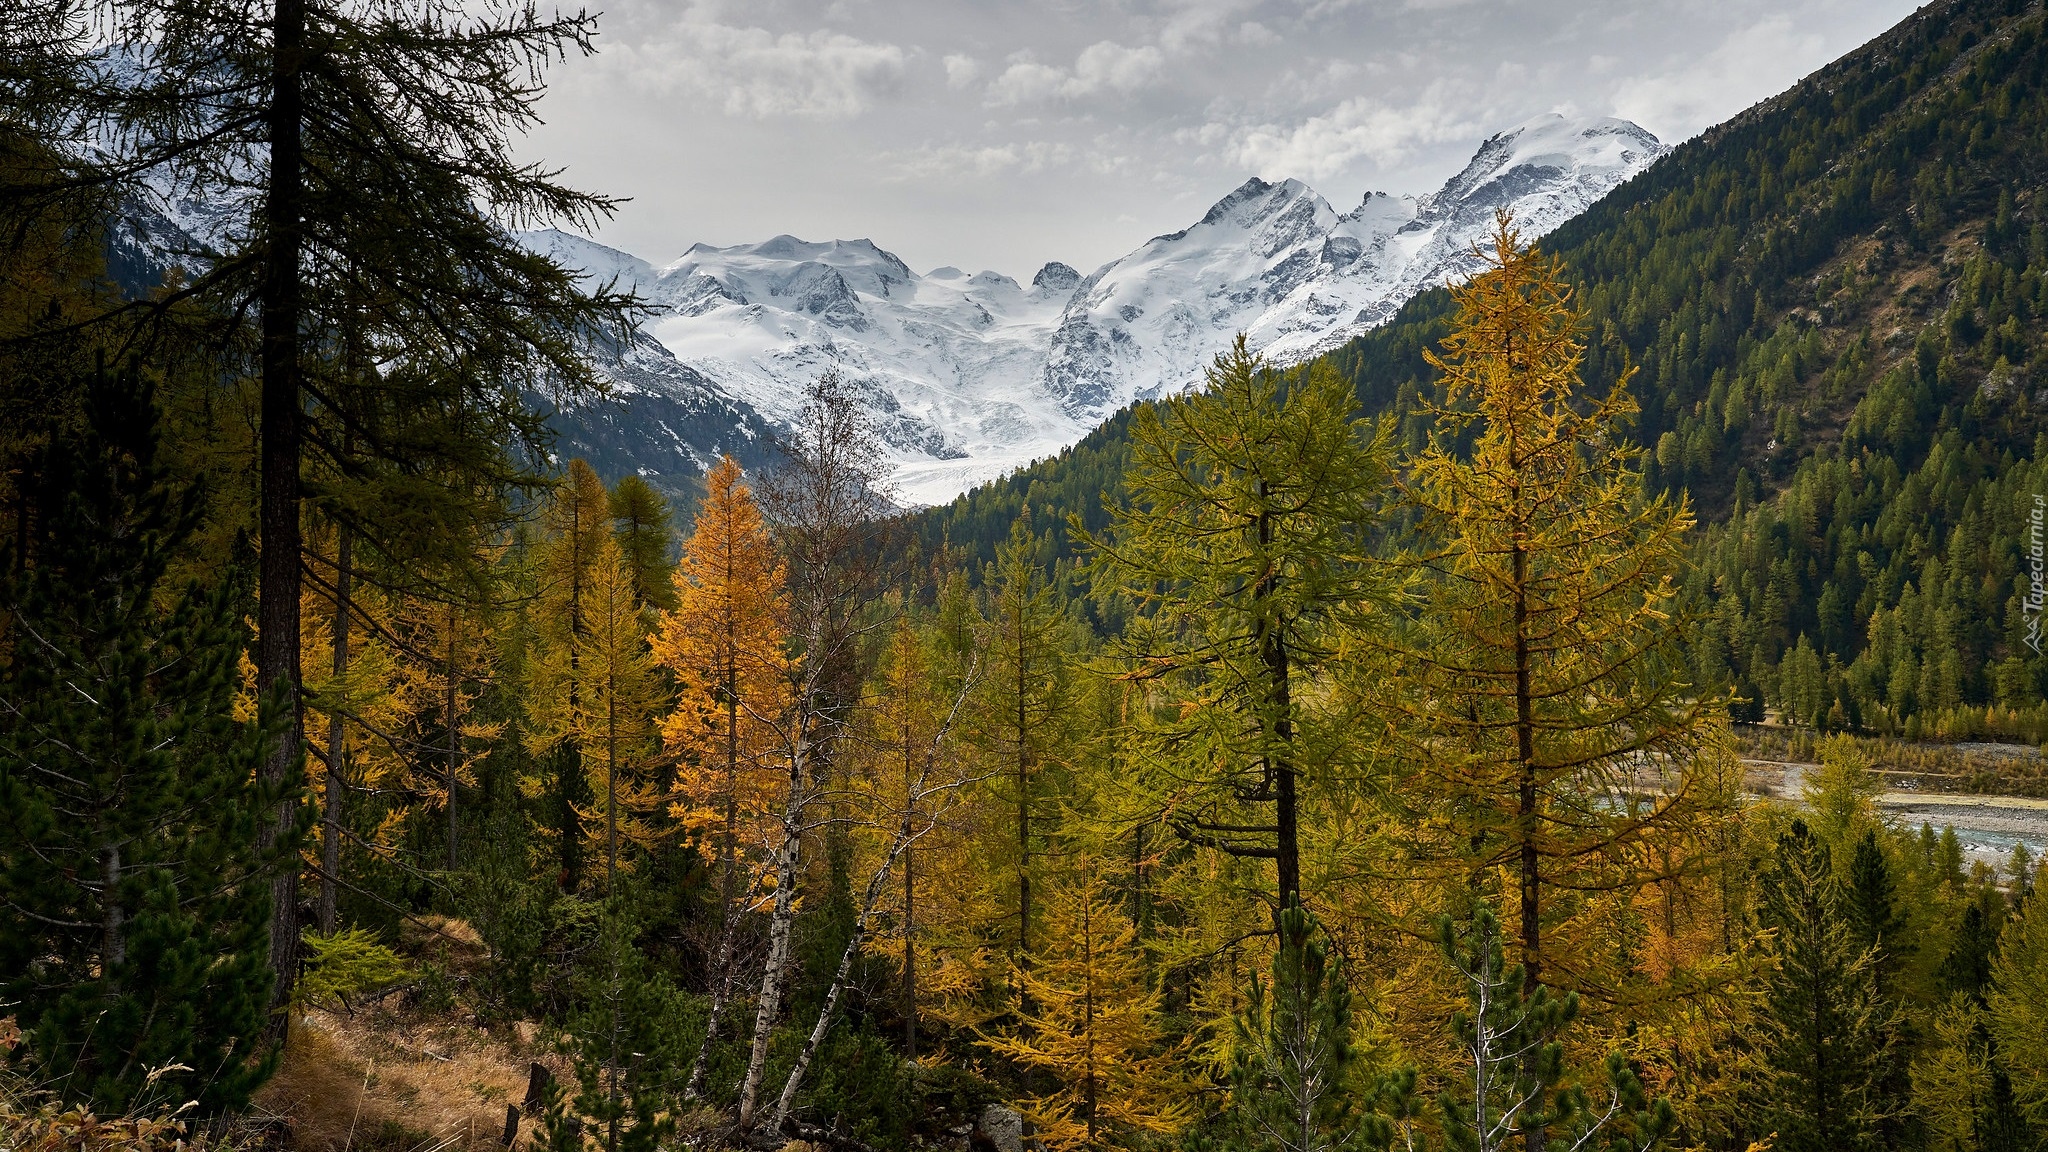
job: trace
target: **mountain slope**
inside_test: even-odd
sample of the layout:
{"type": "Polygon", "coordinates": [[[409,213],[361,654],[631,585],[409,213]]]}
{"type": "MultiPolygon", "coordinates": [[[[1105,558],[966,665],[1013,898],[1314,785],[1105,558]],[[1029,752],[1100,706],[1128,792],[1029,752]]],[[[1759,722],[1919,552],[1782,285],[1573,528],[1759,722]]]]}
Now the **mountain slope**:
{"type": "Polygon", "coordinates": [[[1585,209],[1667,150],[1652,135],[1627,121],[1604,118],[1576,120],[1548,113],[1486,140],[1466,168],[1437,192],[1418,199],[1370,192],[1356,210],[1341,215],[1299,181],[1247,181],[1188,230],[1157,238],[1086,280],[1065,311],[1048,355],[1046,382],[1067,408],[1098,421],[1133,400],[1165,394],[1190,384],[1229,337],[1245,331],[1252,346],[1278,363],[1300,362],[1385,322],[1415,293],[1473,271],[1471,245],[1490,228],[1496,207],[1513,210],[1533,235],[1542,235],[1585,209]],[[1187,340],[1182,333],[1208,333],[1209,339],[1187,340]]]}
{"type": "MultiPolygon", "coordinates": [[[[636,333],[632,344],[605,370],[612,383],[608,393],[553,412],[548,423],[556,435],[555,454],[561,460],[582,457],[608,480],[635,472],[668,495],[685,522],[701,494],[700,476],[728,453],[748,469],[770,465],[776,426],[749,405],[730,396],[644,333],[636,333]]],[[[547,407],[545,399],[534,397],[535,405],[547,407]]]]}
{"type": "MultiPolygon", "coordinates": [[[[1705,519],[1690,591],[1703,616],[1696,651],[1703,683],[1730,682],[1783,718],[1911,732],[2043,734],[2048,664],[2026,641],[2039,616],[2024,600],[2031,499],[2048,488],[2048,67],[2042,8],[2003,0],[1960,0],[1932,5],[1801,84],[1683,146],[1549,237],[1589,316],[1588,381],[1602,385],[1633,361],[1651,484],[1691,492],[1705,519]]],[[[1069,455],[919,518],[926,539],[984,553],[1028,500],[1041,525],[1070,513],[1100,523],[1099,492],[1113,486],[1123,444],[1107,435],[1069,455]]],[[[1392,322],[1330,355],[1356,383],[1364,409],[1394,419],[1411,447],[1428,431],[1420,403],[1435,387],[1420,353],[1442,334],[1452,304],[1441,289],[1415,297],[1392,322]]]]}
{"type": "MultiPolygon", "coordinates": [[[[1158,238],[1085,277],[1061,263],[1046,264],[1027,287],[999,273],[940,268],[920,276],[869,240],[809,242],[788,236],[723,249],[698,244],[665,268],[562,232],[531,233],[526,242],[593,277],[636,289],[657,309],[643,328],[710,387],[773,423],[790,419],[804,385],[824,371],[838,371],[866,395],[897,468],[898,490],[908,503],[937,501],[1067,447],[1129,401],[1179,390],[1198,379],[1202,365],[1240,330],[1276,359],[1302,360],[1386,319],[1413,292],[1460,272],[1497,206],[1511,206],[1543,230],[1576,214],[1664,151],[1654,137],[1624,120],[1570,120],[1551,113],[1488,139],[1468,167],[1436,193],[1417,199],[1374,194],[1344,215],[1300,182],[1249,180],[1188,229],[1158,238]]],[[[675,472],[673,460],[658,457],[642,465],[675,472]]]]}

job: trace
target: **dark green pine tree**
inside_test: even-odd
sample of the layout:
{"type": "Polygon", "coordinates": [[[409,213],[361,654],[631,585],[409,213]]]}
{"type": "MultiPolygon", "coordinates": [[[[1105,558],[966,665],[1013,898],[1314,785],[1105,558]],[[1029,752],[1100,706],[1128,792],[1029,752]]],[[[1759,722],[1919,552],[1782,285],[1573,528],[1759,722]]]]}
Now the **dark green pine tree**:
{"type": "MultiPolygon", "coordinates": [[[[1855,848],[1845,902],[1854,939],[1871,957],[1874,984],[1879,997],[1894,1006],[1901,1001],[1900,975],[1916,949],[1904,914],[1898,903],[1897,887],[1875,830],[1867,830],[1855,848]]],[[[1891,1048],[1880,1069],[1879,1091],[1890,1099],[1904,1099],[1910,1092],[1910,1075],[1903,1043],[1891,1048]]],[[[1884,1148],[1899,1148],[1906,1135],[1902,1116],[1890,1116],[1879,1122],[1879,1136],[1884,1148]]]]}
{"type": "Polygon", "coordinates": [[[1469,1004],[1454,1014],[1450,1028],[1460,1055],[1461,1079],[1438,1096],[1447,1148],[1463,1152],[1502,1152],[1510,1148],[1602,1148],[1617,1152],[1642,1152],[1661,1143],[1676,1118],[1667,1099],[1648,1100],[1639,1079],[1619,1052],[1609,1053],[1603,1099],[1595,1099],[1567,1077],[1560,1036],[1577,1016],[1579,999],[1575,991],[1557,999],[1543,984],[1528,988],[1523,966],[1505,964],[1500,923],[1494,909],[1482,902],[1462,930],[1448,915],[1440,921],[1440,948],[1462,982],[1469,1004]]]}
{"type": "MultiPolygon", "coordinates": [[[[301,692],[300,614],[307,562],[302,503],[349,533],[362,572],[444,598],[477,592],[475,530],[507,519],[507,495],[542,484],[548,400],[590,395],[603,386],[592,358],[624,341],[632,303],[521,245],[510,229],[560,221],[586,227],[610,211],[610,201],[566,187],[556,171],[517,154],[516,137],[535,123],[548,64],[592,49],[593,17],[515,3],[474,8],[446,0],[110,0],[53,5],[62,54],[48,62],[37,101],[8,103],[7,116],[56,143],[80,168],[67,176],[120,202],[150,203],[160,196],[210,205],[217,214],[178,260],[191,275],[179,298],[215,316],[221,381],[254,383],[257,445],[241,476],[255,482],[258,518],[254,664],[261,689],[301,692]]],[[[285,866],[272,880],[273,1005],[286,1002],[296,972],[299,869],[285,866]]],[[[296,781],[302,741],[296,701],[262,771],[270,782],[296,781]]],[[[301,793],[283,794],[271,836],[289,836],[301,793]]],[[[0,56],[17,50],[9,22],[0,56]]]]}
{"type": "MultiPolygon", "coordinates": [[[[169,564],[202,515],[198,491],[173,487],[157,457],[156,410],[131,372],[89,382],[81,424],[53,436],[32,473],[33,530],[9,545],[0,592],[0,1001],[20,1017],[39,1081],[105,1112],[195,1099],[209,1113],[240,1107],[274,1064],[256,1042],[266,1023],[269,871],[276,861],[259,847],[261,820],[279,796],[257,782],[266,742],[279,731],[281,696],[266,702],[263,725],[238,724],[232,713],[245,644],[246,564],[213,587],[166,588],[169,564]]],[[[289,836],[273,852],[296,851],[289,836]]]]}
{"type": "Polygon", "coordinates": [[[629,878],[601,905],[594,948],[575,984],[580,1006],[569,1018],[564,1047],[574,1066],[574,1093],[558,1087],[547,1105],[539,1144],[552,1152],[581,1152],[593,1142],[605,1152],[654,1152],[674,1129],[673,1102],[679,1098],[690,1049],[683,1032],[691,1015],[683,997],[666,975],[653,967],[636,943],[648,894],[629,878]]]}
{"type": "Polygon", "coordinates": [[[1882,1090],[1891,1065],[1895,1029],[1892,1011],[1878,993],[1874,953],[1859,942],[1841,890],[1832,875],[1828,848],[1799,820],[1778,840],[1775,864],[1763,879],[1762,924],[1775,932],[1778,965],[1766,985],[1766,1102],[1781,1152],[1849,1152],[1881,1146],[1881,1129],[1900,1104],[1882,1090]]]}
{"type": "MultiPolygon", "coordinates": [[[[2005,911],[2003,898],[1993,900],[1981,895],[1966,906],[1954,932],[1950,948],[1937,973],[1944,993],[1965,993],[1982,1006],[1990,980],[2005,911]]],[[[1996,889],[1982,890],[1991,897],[1997,897],[1996,889]]]]}
{"type": "Polygon", "coordinates": [[[1903,909],[1899,907],[1897,885],[1874,830],[1867,831],[1857,845],[1852,860],[1845,906],[1855,938],[1862,947],[1874,950],[1875,977],[1880,995],[1896,996],[1895,980],[1915,951],[1903,909]]]}
{"type": "Polygon", "coordinates": [[[613,487],[608,498],[618,540],[632,576],[635,597],[643,606],[664,610],[675,608],[676,595],[673,583],[674,562],[672,556],[674,542],[670,504],[663,495],[638,475],[627,474],[613,487]]]}
{"type": "MultiPolygon", "coordinates": [[[[1389,1120],[1371,1109],[1373,1093],[1360,1091],[1351,1033],[1350,991],[1340,966],[1330,960],[1314,917],[1295,902],[1278,912],[1279,946],[1271,967],[1270,983],[1254,982],[1248,1004],[1235,1020],[1237,1058],[1230,1075],[1233,1105],[1223,1147],[1303,1152],[1350,1147],[1361,1141],[1372,1147],[1387,1147],[1392,1134],[1389,1120]]],[[[1411,1072],[1396,1086],[1412,1091],[1411,1072]]],[[[1406,1106],[1394,1109],[1395,1118],[1405,1118],[1406,1106]]],[[[1407,1090],[1392,1095],[1405,1106],[1407,1090]]]]}

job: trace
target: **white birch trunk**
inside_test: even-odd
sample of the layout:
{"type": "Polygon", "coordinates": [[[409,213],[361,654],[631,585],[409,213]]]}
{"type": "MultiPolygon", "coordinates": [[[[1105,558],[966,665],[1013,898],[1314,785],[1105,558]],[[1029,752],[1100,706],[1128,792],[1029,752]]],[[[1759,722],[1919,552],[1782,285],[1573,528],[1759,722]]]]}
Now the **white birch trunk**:
{"type": "Polygon", "coordinates": [[[783,821],[784,842],[777,861],[776,888],[770,927],[770,945],[763,975],[748,1066],[740,1090],[738,1125],[743,1132],[752,1128],[774,1026],[790,976],[796,889],[808,796],[809,743],[799,719],[799,734],[791,756],[789,790],[783,821]]]}

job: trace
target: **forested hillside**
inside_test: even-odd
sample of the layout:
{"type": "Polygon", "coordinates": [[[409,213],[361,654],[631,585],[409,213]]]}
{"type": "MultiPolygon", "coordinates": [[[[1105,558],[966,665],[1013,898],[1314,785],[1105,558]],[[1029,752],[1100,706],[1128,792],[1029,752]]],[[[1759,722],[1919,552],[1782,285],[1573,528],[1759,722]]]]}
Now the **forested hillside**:
{"type": "MultiPolygon", "coordinates": [[[[2048,404],[2048,201],[2048,46],[2040,6],[2000,0],[1933,4],[1860,51],[1677,150],[1544,241],[1561,260],[1587,320],[1589,380],[1612,380],[1631,363],[1649,489],[1690,494],[1702,519],[1689,590],[1705,618],[1693,656],[1704,676],[1736,683],[1756,716],[1767,706],[1793,722],[1894,731],[2039,735],[2048,664],[2021,644],[2025,541],[2048,404]]],[[[921,517],[924,538],[986,553],[1016,510],[1099,523],[1101,491],[1116,492],[1126,436],[1119,421],[1064,455],[921,517]]],[[[1394,322],[1329,357],[1355,385],[1364,411],[1394,421],[1409,452],[1424,445],[1438,375],[1423,361],[1453,310],[1447,292],[1418,296],[1394,322]]]]}

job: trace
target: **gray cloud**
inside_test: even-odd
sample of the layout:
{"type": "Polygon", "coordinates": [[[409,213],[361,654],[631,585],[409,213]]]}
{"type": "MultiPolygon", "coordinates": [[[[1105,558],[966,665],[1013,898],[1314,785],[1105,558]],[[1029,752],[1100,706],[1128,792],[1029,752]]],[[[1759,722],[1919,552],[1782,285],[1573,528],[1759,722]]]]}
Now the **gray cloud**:
{"type": "Polygon", "coordinates": [[[1106,39],[1083,48],[1070,69],[1039,63],[1028,48],[1013,55],[1007,68],[988,87],[990,106],[1008,106],[1057,98],[1072,100],[1107,92],[1127,93],[1150,85],[1159,77],[1165,58],[1159,47],[1147,45],[1130,48],[1106,39]]]}
{"type": "Polygon", "coordinates": [[[866,112],[878,99],[902,88],[910,54],[896,44],[866,41],[847,33],[824,29],[777,33],[758,26],[738,26],[698,17],[693,13],[639,43],[623,43],[603,55],[599,67],[621,76],[630,87],[651,98],[684,97],[727,116],[761,118],[792,116],[844,119],[866,112]]]}
{"type": "Polygon", "coordinates": [[[1623,115],[1676,142],[1781,89],[1909,14],[1913,0],[1039,0],[606,0],[597,57],[557,68],[530,154],[563,165],[581,186],[632,199],[598,238],[660,263],[697,241],[732,243],[788,232],[814,239],[869,237],[921,269],[945,263],[1025,275],[1050,258],[1088,268],[1188,222],[1248,175],[1302,178],[1344,208],[1369,189],[1422,193],[1442,183],[1489,133],[1543,111],[1623,115]]]}

